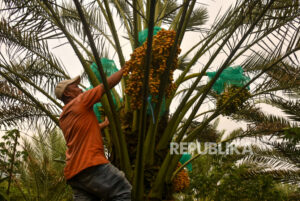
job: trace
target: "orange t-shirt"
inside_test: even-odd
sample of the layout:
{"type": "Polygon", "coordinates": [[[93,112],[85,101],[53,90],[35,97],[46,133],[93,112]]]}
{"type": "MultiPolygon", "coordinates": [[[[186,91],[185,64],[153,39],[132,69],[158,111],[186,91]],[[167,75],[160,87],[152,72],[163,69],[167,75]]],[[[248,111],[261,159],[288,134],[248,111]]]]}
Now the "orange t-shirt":
{"type": "Polygon", "coordinates": [[[66,179],[70,179],[81,171],[89,167],[101,164],[110,163],[105,156],[101,133],[97,119],[93,111],[93,105],[100,100],[101,97],[105,90],[100,85],[81,94],[75,98],[63,107],[63,111],[61,115],[59,120],[60,126],[64,134],[65,139],[67,144],[66,159],[66,165],[64,170],[64,174],[66,179]]]}

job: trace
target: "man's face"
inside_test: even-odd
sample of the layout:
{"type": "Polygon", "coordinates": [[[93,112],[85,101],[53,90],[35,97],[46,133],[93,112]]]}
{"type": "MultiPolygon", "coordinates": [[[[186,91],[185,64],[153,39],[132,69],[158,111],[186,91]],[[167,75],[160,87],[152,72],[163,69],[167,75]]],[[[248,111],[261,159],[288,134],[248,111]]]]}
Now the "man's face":
{"type": "Polygon", "coordinates": [[[68,85],[66,89],[65,90],[64,94],[65,94],[74,98],[81,94],[82,92],[83,94],[82,88],[81,90],[78,86],[78,83],[73,83],[69,85],[68,85]]]}

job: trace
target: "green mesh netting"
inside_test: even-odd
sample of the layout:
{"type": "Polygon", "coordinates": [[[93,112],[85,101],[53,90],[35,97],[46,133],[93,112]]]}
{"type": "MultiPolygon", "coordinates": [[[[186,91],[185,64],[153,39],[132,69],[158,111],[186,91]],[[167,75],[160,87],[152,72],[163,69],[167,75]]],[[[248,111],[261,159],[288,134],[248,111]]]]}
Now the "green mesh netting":
{"type": "MultiPolygon", "coordinates": [[[[145,29],[141,31],[138,33],[138,39],[140,47],[147,39],[148,37],[148,29],[145,29]]],[[[162,29],[159,27],[155,26],[153,31],[153,35],[155,35],[162,29]]]]}
{"type": "MultiPolygon", "coordinates": [[[[221,74],[214,84],[212,88],[218,94],[222,94],[220,93],[224,92],[226,86],[232,86],[243,87],[250,79],[250,78],[244,75],[243,72],[243,68],[240,66],[237,66],[233,67],[227,67],[221,74]]],[[[216,74],[216,72],[206,72],[206,75],[211,79],[209,80],[213,79],[216,74]]],[[[248,85],[247,89],[250,90],[249,86],[248,85]]]]}
{"type": "MultiPolygon", "coordinates": [[[[149,102],[147,109],[147,113],[148,115],[152,115],[154,118],[154,112],[156,104],[157,103],[152,102],[152,98],[151,94],[148,98],[148,104],[149,102]]],[[[165,97],[163,97],[162,102],[161,110],[160,112],[160,116],[163,116],[166,110],[166,106],[165,97]]]]}
{"type": "MultiPolygon", "coordinates": [[[[179,162],[182,164],[183,164],[189,160],[190,160],[192,156],[190,155],[192,154],[187,153],[183,153],[182,157],[181,157],[179,162]]],[[[189,162],[186,166],[188,170],[188,171],[192,171],[192,164],[190,163],[189,162]]]]}
{"type": "MultiPolygon", "coordinates": [[[[106,58],[101,58],[101,63],[103,67],[104,72],[108,78],[110,76],[113,74],[118,71],[118,70],[114,61],[112,60],[110,60],[106,58]]],[[[91,68],[93,72],[96,76],[100,83],[102,83],[102,80],[100,74],[98,70],[98,68],[95,62],[93,62],[90,67],[91,68]]],[[[93,86],[91,82],[90,81],[91,86],[93,86]]]]}
{"type": "MultiPolygon", "coordinates": [[[[104,72],[108,78],[110,76],[113,74],[118,71],[114,61],[106,58],[101,58],[101,63],[103,67],[104,72]]],[[[94,103],[93,110],[99,123],[102,122],[101,117],[101,115],[99,109],[103,105],[99,102],[95,104],[94,103]]],[[[102,80],[99,72],[96,63],[92,63],[90,67],[100,83],[102,83],[102,80]]],[[[110,91],[115,106],[116,104],[117,106],[117,101],[111,89],[110,91]]],[[[90,80],[89,81],[91,85],[91,86],[85,90],[88,90],[93,88],[93,86],[90,80]]]]}

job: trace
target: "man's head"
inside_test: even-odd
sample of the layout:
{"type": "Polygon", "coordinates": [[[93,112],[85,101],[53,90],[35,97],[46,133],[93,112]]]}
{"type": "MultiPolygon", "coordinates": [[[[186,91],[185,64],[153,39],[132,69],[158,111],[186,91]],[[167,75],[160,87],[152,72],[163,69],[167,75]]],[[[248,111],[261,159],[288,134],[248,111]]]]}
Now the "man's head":
{"type": "Polygon", "coordinates": [[[80,76],[78,76],[74,78],[69,80],[65,80],[59,83],[58,84],[55,89],[55,94],[58,99],[62,100],[65,104],[82,93],[82,91],[78,86],[78,85],[80,82],[80,76]]]}

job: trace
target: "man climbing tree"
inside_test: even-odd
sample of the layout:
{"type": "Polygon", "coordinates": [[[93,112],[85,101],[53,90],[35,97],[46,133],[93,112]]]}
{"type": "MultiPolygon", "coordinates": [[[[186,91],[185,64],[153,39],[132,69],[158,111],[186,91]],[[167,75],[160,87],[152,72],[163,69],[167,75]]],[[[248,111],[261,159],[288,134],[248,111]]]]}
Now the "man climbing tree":
{"type": "MultiPolygon", "coordinates": [[[[131,200],[131,186],[122,172],[112,165],[105,156],[101,133],[101,129],[109,125],[108,119],[99,124],[93,110],[93,105],[99,101],[105,91],[102,83],[89,91],[83,92],[78,86],[81,78],[78,76],[72,79],[62,81],[56,86],[55,93],[56,97],[64,102],[65,105],[59,120],[60,128],[62,129],[68,148],[66,154],[66,165],[64,170],[64,174],[67,181],[72,187],[75,201],[99,200],[99,199],[116,201],[119,200],[131,200]]],[[[120,82],[123,74],[123,68],[112,75],[107,79],[108,85],[110,89],[120,82]]]]}

